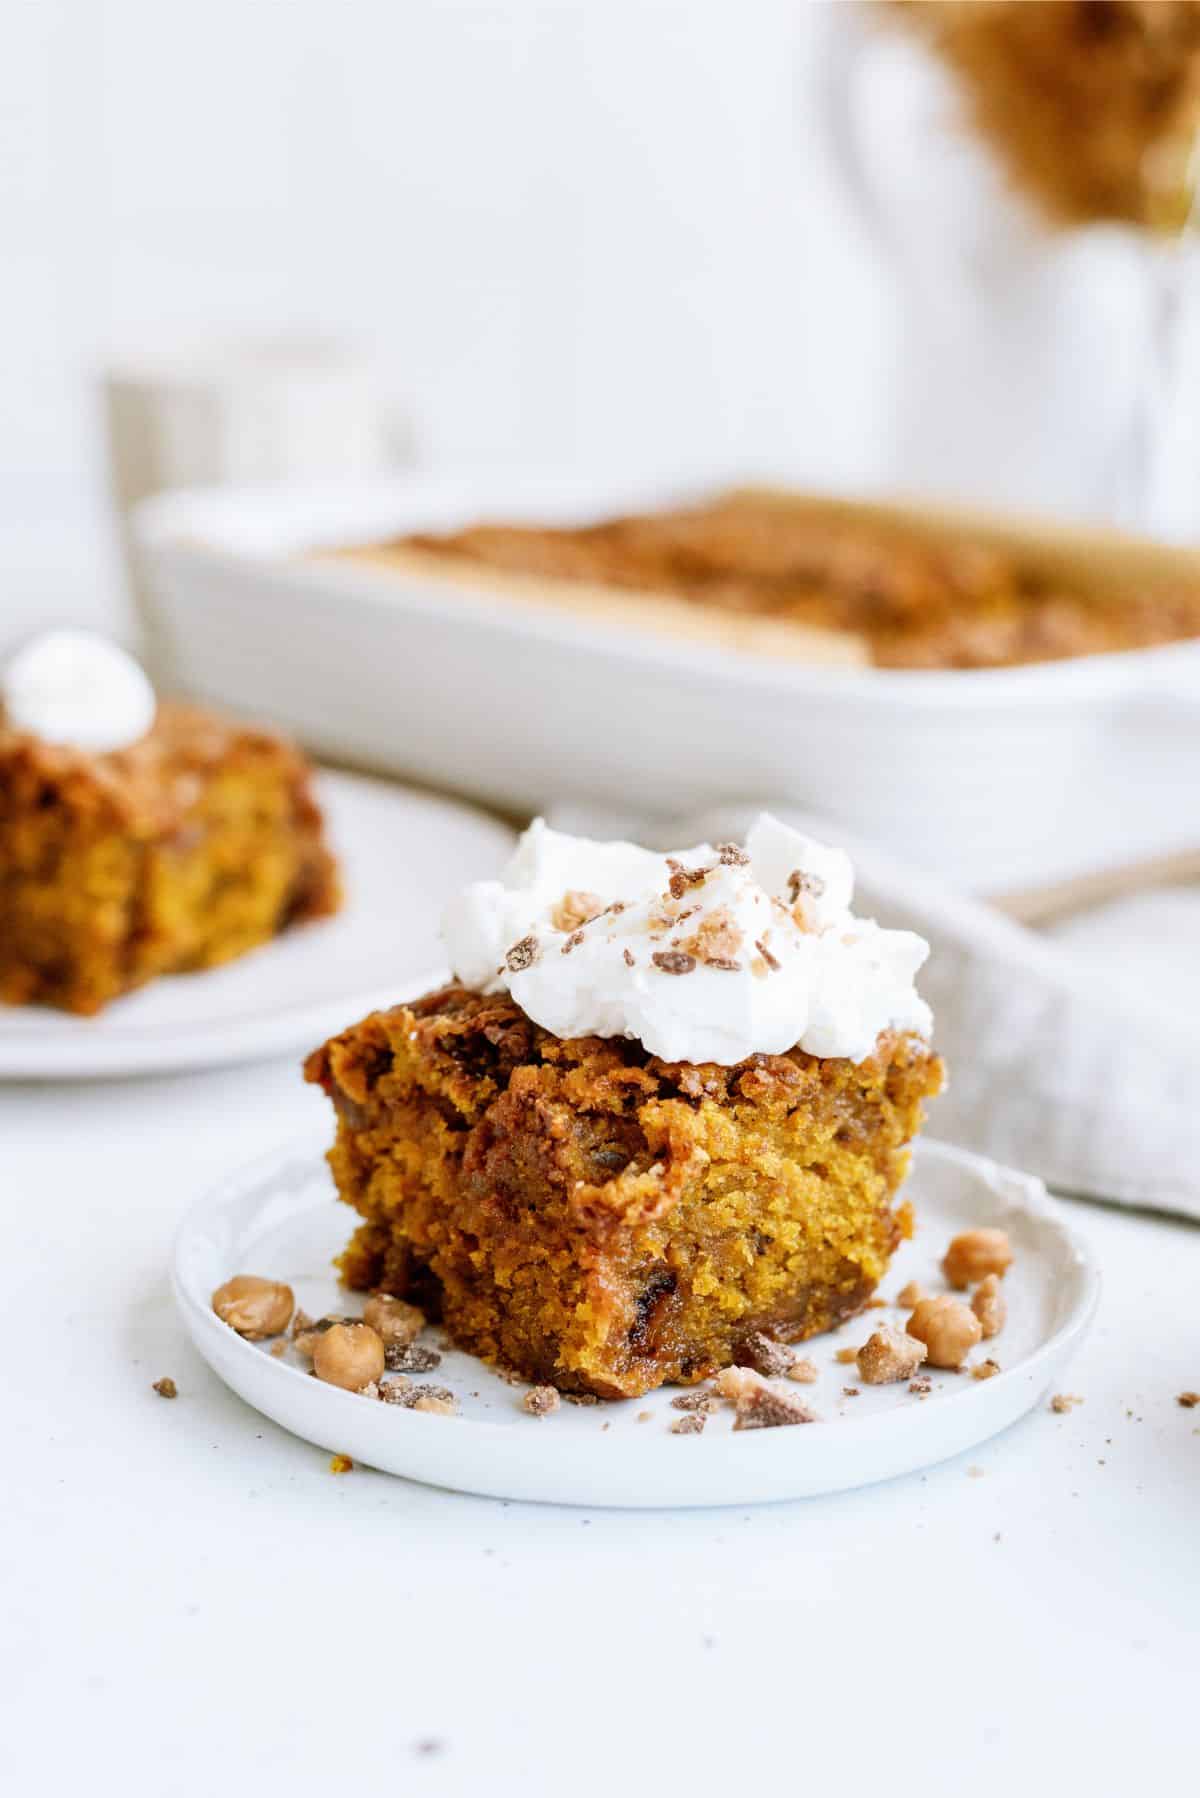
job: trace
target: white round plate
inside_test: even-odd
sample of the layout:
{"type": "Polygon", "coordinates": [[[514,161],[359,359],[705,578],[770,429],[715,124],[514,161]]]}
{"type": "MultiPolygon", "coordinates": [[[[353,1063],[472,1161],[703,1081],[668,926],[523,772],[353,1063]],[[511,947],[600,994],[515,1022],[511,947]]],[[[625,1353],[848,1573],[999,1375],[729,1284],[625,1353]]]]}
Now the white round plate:
{"type": "Polygon", "coordinates": [[[918,1398],[903,1384],[844,1394],[856,1372],[834,1360],[835,1348],[863,1341],[875,1323],[903,1315],[876,1309],[805,1347],[821,1371],[816,1385],[786,1387],[820,1414],[817,1424],[732,1433],[730,1411],[721,1409],[698,1437],[671,1435],[673,1388],[640,1399],[585,1407],[568,1405],[540,1420],[521,1409],[521,1393],[470,1355],[450,1350],[428,1380],[454,1390],[462,1413],[450,1418],[387,1405],[320,1383],[291,1355],[274,1359],[268,1346],[247,1344],[214,1315],[209,1300],[215,1288],[237,1272],[286,1279],[306,1312],[347,1314],[359,1308],[337,1284],[330,1263],[351,1234],[352,1214],[336,1200],[320,1151],[328,1132],[234,1175],[189,1211],[176,1239],[173,1278],[176,1303],[195,1346],[223,1380],[249,1404],[302,1438],[381,1470],[443,1487],[500,1497],[599,1506],[699,1506],[779,1500],[861,1486],[941,1461],[991,1437],[1031,1409],[1055,1379],[1092,1318],[1100,1287],[1095,1264],[1040,1181],[939,1143],[920,1144],[909,1189],[919,1219],[916,1238],[897,1253],[882,1295],[892,1295],[914,1277],[936,1292],[944,1287],[936,1266],[950,1236],[972,1225],[999,1224],[1009,1231],[1016,1257],[1004,1284],[1010,1312],[1004,1330],[972,1358],[992,1354],[1004,1371],[988,1380],[934,1371],[930,1395],[918,1398]]]}
{"type": "Polygon", "coordinates": [[[373,1008],[426,990],[443,978],[438,931],[442,906],[457,887],[498,870],[515,840],[510,829],[476,810],[382,781],[325,770],[316,781],[331,841],[342,863],[346,900],[338,916],[299,927],[266,946],[216,969],[159,979],[88,1019],[40,1007],[0,1007],[0,1078],[74,1078],[134,1075],[221,1065],[304,1051],[373,1008]]]}

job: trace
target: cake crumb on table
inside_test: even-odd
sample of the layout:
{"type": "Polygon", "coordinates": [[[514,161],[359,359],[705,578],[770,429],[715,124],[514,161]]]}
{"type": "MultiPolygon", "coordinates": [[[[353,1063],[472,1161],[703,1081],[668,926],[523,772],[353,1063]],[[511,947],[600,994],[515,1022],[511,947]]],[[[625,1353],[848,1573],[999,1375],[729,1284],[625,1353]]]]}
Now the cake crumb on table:
{"type": "Polygon", "coordinates": [[[836,1351],[834,1358],[837,1363],[846,1365],[856,1362],[859,1350],[851,1346],[846,1346],[836,1351]]]}
{"type": "Polygon", "coordinates": [[[988,1358],[972,1366],[970,1370],[972,1378],[976,1380],[985,1380],[993,1377],[1001,1372],[1000,1366],[994,1359],[988,1358]]]}
{"type": "Polygon", "coordinates": [[[794,1382],[808,1384],[815,1383],[819,1377],[819,1370],[815,1362],[807,1358],[799,1358],[793,1362],[786,1372],[786,1377],[794,1382]]]}
{"type": "Polygon", "coordinates": [[[1074,1407],[1085,1402],[1081,1396],[1068,1394],[1056,1394],[1051,1398],[1049,1407],[1052,1412],[1058,1414],[1066,1414],[1071,1412],[1074,1407]]]}
{"type": "Polygon", "coordinates": [[[920,1376],[909,1383],[908,1389],[910,1393],[924,1398],[931,1392],[933,1383],[929,1376],[920,1376]]]}
{"type": "Polygon", "coordinates": [[[521,1404],[524,1411],[534,1417],[540,1418],[560,1409],[560,1395],[554,1387],[543,1385],[533,1387],[522,1396],[521,1404]]]}
{"type": "Polygon", "coordinates": [[[178,1395],[178,1389],[175,1380],[168,1376],[164,1376],[152,1383],[152,1390],[161,1397],[165,1399],[175,1399],[178,1395]]]}
{"type": "Polygon", "coordinates": [[[650,1410],[643,1410],[637,1414],[636,1421],[641,1422],[652,1420],[653,1414],[650,1410]]]}

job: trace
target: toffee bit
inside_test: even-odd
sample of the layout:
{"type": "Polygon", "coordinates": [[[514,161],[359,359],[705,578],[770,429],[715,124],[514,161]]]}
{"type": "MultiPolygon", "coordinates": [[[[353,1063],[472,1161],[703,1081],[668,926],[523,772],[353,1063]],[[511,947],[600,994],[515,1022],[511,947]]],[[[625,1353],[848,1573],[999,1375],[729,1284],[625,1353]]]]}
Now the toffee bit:
{"type": "Polygon", "coordinates": [[[672,874],[668,885],[671,896],[676,899],[682,898],[687,888],[702,885],[711,869],[687,869],[678,867],[672,874]]]}
{"type": "Polygon", "coordinates": [[[972,1378],[976,1380],[985,1380],[991,1378],[1000,1373],[1001,1367],[994,1359],[988,1358],[972,1366],[970,1370],[972,1378]]]}
{"type": "Polygon", "coordinates": [[[580,929],[573,932],[562,947],[561,952],[564,955],[568,954],[576,947],[584,941],[584,932],[580,929]]]}
{"type": "Polygon", "coordinates": [[[537,958],[537,943],[533,936],[529,935],[514,944],[506,953],[505,962],[509,971],[515,973],[528,969],[537,958]]]}
{"type": "Polygon", "coordinates": [[[717,845],[717,852],[720,864],[724,866],[745,866],[750,864],[750,857],[740,846],[730,843],[717,845]]]}
{"type": "Polygon", "coordinates": [[[786,1377],[795,1382],[809,1384],[815,1383],[819,1377],[819,1371],[815,1362],[807,1358],[800,1358],[793,1362],[791,1366],[786,1370],[786,1377]]]}
{"type": "Polygon", "coordinates": [[[788,877],[788,894],[790,903],[794,905],[804,896],[816,899],[821,897],[826,889],[825,880],[820,876],[800,870],[793,870],[788,877]]]}
{"type": "Polygon", "coordinates": [[[169,1376],[165,1376],[152,1383],[152,1390],[159,1396],[165,1399],[175,1399],[178,1395],[178,1390],[175,1380],[169,1376]]]}
{"type": "Polygon", "coordinates": [[[763,941],[756,939],[755,946],[766,965],[772,972],[780,970],[781,963],[765,945],[763,941]]]}
{"type": "Polygon", "coordinates": [[[568,889],[558,901],[551,912],[551,922],[555,929],[569,933],[590,922],[604,911],[604,904],[601,898],[593,892],[574,889],[568,889]]]}
{"type": "Polygon", "coordinates": [[[653,953],[651,957],[652,963],[665,973],[673,975],[684,975],[694,970],[696,965],[695,957],[680,951],[659,951],[653,953]]]}
{"type": "Polygon", "coordinates": [[[843,1391],[844,1395],[849,1398],[854,1398],[860,1395],[860,1389],[852,1386],[844,1386],[843,1391]]]}
{"type": "Polygon", "coordinates": [[[377,1386],[377,1397],[385,1403],[400,1404],[404,1402],[403,1395],[406,1389],[410,1388],[411,1383],[404,1375],[398,1375],[392,1379],[379,1382],[377,1386]]]}
{"type": "Polygon", "coordinates": [[[671,1403],[672,1408],[684,1412],[714,1413],[719,1408],[718,1399],[710,1392],[703,1389],[693,1389],[679,1394],[672,1398],[671,1403]]]}
{"type": "Polygon", "coordinates": [[[440,1365],[442,1357],[438,1351],[418,1343],[393,1342],[384,1345],[384,1363],[386,1370],[391,1372],[422,1373],[432,1371],[440,1365]]]}
{"type": "Polygon", "coordinates": [[[908,1386],[908,1392],[921,1396],[926,1396],[932,1389],[932,1380],[927,1376],[920,1376],[910,1382],[908,1386]]]}
{"type": "Polygon", "coordinates": [[[749,1332],[737,1345],[735,1360],[737,1365],[751,1368],[759,1374],[770,1377],[787,1375],[798,1357],[794,1348],[776,1341],[763,1332],[749,1332]]]}
{"type": "Polygon", "coordinates": [[[673,1421],[670,1426],[671,1433],[678,1435],[697,1435],[703,1433],[707,1420],[706,1414],[699,1412],[692,1412],[681,1416],[673,1421]]]}
{"type": "Polygon", "coordinates": [[[344,1474],[354,1470],[354,1462],[350,1457],[343,1454],[335,1454],[331,1459],[329,1465],[330,1472],[334,1474],[344,1474]]]}
{"type": "Polygon", "coordinates": [[[554,1387],[543,1385],[534,1387],[525,1393],[521,1401],[522,1407],[531,1416],[541,1418],[559,1409],[561,1400],[558,1392],[554,1387]]]}
{"type": "Polygon", "coordinates": [[[1084,1403],[1082,1396],[1067,1394],[1056,1394],[1051,1399],[1049,1409],[1056,1414],[1069,1414],[1075,1406],[1084,1403]]]}
{"type": "Polygon", "coordinates": [[[623,952],[623,958],[626,965],[632,968],[636,965],[634,954],[626,947],[623,952]]]}
{"type": "Polygon", "coordinates": [[[1178,1394],[1176,1401],[1181,1408],[1191,1409],[1200,1404],[1200,1392],[1188,1390],[1178,1394]]]}
{"type": "Polygon", "coordinates": [[[438,1415],[456,1415],[458,1406],[456,1397],[448,1388],[430,1385],[409,1385],[395,1402],[406,1408],[438,1415]]]}

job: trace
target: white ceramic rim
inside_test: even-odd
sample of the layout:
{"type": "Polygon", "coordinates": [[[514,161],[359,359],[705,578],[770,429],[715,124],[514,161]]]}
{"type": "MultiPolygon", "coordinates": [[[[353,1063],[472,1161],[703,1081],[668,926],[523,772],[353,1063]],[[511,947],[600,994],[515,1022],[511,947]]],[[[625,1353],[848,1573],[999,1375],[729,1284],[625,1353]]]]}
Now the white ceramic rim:
{"type": "MultiPolygon", "coordinates": [[[[737,680],[757,688],[800,696],[812,693],[867,700],[876,708],[975,714],[1013,707],[1054,708],[1068,698],[1081,701],[1151,697],[1181,701],[1200,718],[1200,638],[1155,647],[1082,656],[1005,668],[911,670],[779,662],[749,653],[736,656],[737,680]]],[[[308,488],[263,485],[220,490],[182,489],[158,495],[134,508],[135,531],[145,550],[181,552],[217,568],[277,570],[302,588],[346,591],[370,604],[443,616],[445,598],[410,576],[357,563],[299,560],[301,540],[289,532],[289,551],[272,553],[235,544],[238,515],[260,521],[301,507],[308,488]]],[[[446,508],[472,510],[577,509],[580,516],[695,500],[723,485],[746,484],[745,478],[721,477],[667,484],[571,479],[528,472],[515,477],[412,475],[377,484],[357,482],[341,490],[327,482],[311,489],[318,518],[336,494],[356,524],[314,530],[306,539],[310,548],[347,542],[347,529],[366,534],[429,527],[446,508]]],[[[650,667],[675,672],[682,664],[729,673],[730,649],[632,631],[552,608],[498,607],[487,588],[473,593],[468,574],[453,584],[456,616],[512,638],[528,636],[533,617],[539,637],[580,645],[610,646],[618,629],[624,653],[650,667]]],[[[1105,533],[944,505],[938,513],[966,531],[991,527],[1045,529],[1093,543],[1105,533]]],[[[874,494],[859,496],[864,504],[929,511],[929,501],[874,494]]],[[[855,496],[831,493],[810,496],[844,502],[855,496]]],[[[1186,555],[1167,546],[1147,545],[1148,550],[1186,555]]]]}
{"type": "MultiPolygon", "coordinates": [[[[692,1495],[681,1483],[680,1441],[671,1435],[639,1442],[638,1455],[650,1474],[660,1469],[671,1497],[612,1496],[612,1473],[590,1455],[603,1439],[571,1441],[577,1470],[566,1482],[577,1494],[553,1499],[540,1496],[521,1459],[526,1445],[535,1446],[539,1438],[514,1434],[514,1425],[473,1418],[447,1419],[411,1411],[389,1412],[389,1420],[417,1433],[412,1440],[427,1451],[413,1456],[436,1465],[454,1461],[444,1431],[466,1429],[511,1468],[514,1457],[503,1453],[517,1443],[517,1472],[490,1474],[483,1484],[410,1470],[398,1475],[451,1490],[474,1491],[534,1502],[568,1503],[596,1508],[668,1508],[767,1502],[866,1485],[939,1463],[999,1433],[1030,1411],[1089,1327],[1100,1300],[1101,1278],[1096,1258],[1039,1179],[936,1140],[922,1139],[915,1146],[916,1162],[931,1161],[967,1172],[1055,1231],[1079,1276],[1075,1300],[1050,1335],[1030,1354],[986,1382],[964,1381],[942,1411],[942,1446],[914,1452],[913,1412],[900,1409],[848,1427],[864,1432],[855,1445],[880,1448],[875,1472],[827,1483],[789,1476],[817,1453],[810,1430],[746,1432],[738,1436],[738,1484],[719,1498],[692,1495]],[[582,1490],[594,1468],[597,1493],[582,1490]]],[[[280,1149],[232,1172],[187,1208],[172,1246],[170,1280],[176,1307],[194,1346],[223,1381],[255,1408],[272,1417],[244,1388],[269,1384],[297,1399],[296,1383],[304,1386],[305,1427],[291,1432],[334,1452],[339,1441],[352,1446],[365,1400],[320,1382],[236,1337],[189,1284],[186,1269],[189,1239],[208,1216],[287,1163],[299,1163],[329,1147],[329,1130],[312,1128],[280,1149]],[[229,1378],[221,1364],[232,1356],[245,1370],[245,1381],[229,1378]]],[[[729,1441],[720,1435],[691,1440],[690,1451],[728,1464],[729,1441]]],[[[359,1458],[371,1466],[370,1452],[358,1449],[359,1458]]],[[[925,1432],[937,1441],[937,1423],[925,1432]]]]}

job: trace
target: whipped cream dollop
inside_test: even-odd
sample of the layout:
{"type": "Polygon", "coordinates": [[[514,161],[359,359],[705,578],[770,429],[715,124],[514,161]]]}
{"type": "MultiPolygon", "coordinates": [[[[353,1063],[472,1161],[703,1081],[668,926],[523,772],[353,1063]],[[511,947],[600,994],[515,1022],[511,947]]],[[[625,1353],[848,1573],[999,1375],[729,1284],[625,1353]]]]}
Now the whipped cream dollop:
{"type": "Polygon", "coordinates": [[[100,753],[126,748],[140,740],[152,727],[157,709],[154,691],[139,663],[114,643],[90,633],[56,629],[28,641],[0,666],[0,717],[10,729],[31,735],[45,742],[100,753]]]}
{"type": "Polygon", "coordinates": [[[472,884],[449,905],[442,928],[453,971],[462,983],[485,994],[507,990],[530,1018],[557,1036],[627,1036],[665,1060],[734,1064],[755,1053],[780,1054],[796,1046],[818,1056],[866,1060],[884,1029],[930,1034],[932,1015],[913,984],[929,946],[914,933],[885,929],[852,913],[853,871],[848,857],[763,814],[744,846],[702,844],[664,856],[622,841],[603,843],[556,833],[539,819],[525,832],[501,878],[472,884]]]}

